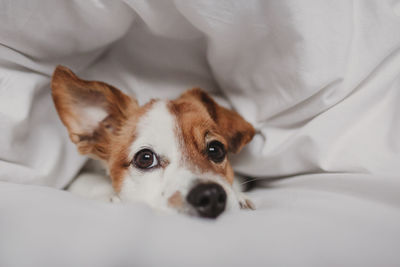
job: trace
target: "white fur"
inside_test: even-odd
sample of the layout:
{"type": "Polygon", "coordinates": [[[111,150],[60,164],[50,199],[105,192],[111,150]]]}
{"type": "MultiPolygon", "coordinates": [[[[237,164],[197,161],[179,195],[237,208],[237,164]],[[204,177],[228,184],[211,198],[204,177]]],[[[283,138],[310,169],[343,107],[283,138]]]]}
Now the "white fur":
{"type": "Polygon", "coordinates": [[[79,107],[81,119],[80,118],[81,123],[80,127],[85,130],[87,131],[91,131],[95,129],[98,125],[108,114],[103,108],[95,106],[81,106],[83,107],[79,107]]]}

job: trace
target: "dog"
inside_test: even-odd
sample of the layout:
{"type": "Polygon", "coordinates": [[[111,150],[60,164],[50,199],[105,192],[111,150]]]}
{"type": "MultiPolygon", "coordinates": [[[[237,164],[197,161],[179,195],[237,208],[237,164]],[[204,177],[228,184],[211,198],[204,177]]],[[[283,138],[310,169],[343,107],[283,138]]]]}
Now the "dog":
{"type": "Polygon", "coordinates": [[[101,162],[107,171],[110,182],[96,175],[83,174],[70,187],[70,191],[88,195],[94,188],[113,202],[143,202],[159,210],[173,211],[208,218],[217,218],[224,210],[238,208],[254,209],[254,205],[244,194],[234,180],[234,173],[228,158],[228,153],[238,153],[245,145],[251,141],[255,133],[253,126],[238,114],[219,105],[204,90],[196,88],[187,91],[175,100],[166,100],[154,99],[140,107],[136,99],[127,95],[115,87],[99,81],[89,81],[81,79],[65,66],[57,66],[53,74],[51,83],[53,100],[59,117],[67,129],[71,140],[77,147],[79,152],[101,162]]]}

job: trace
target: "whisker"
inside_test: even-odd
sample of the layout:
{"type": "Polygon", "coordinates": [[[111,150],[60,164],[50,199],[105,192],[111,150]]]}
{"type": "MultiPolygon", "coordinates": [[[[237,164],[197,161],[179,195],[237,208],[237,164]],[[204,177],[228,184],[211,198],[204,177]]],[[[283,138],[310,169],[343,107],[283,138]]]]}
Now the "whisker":
{"type": "Polygon", "coordinates": [[[244,182],[239,185],[244,185],[244,184],[258,180],[258,178],[252,178],[254,179],[247,180],[244,182]]]}

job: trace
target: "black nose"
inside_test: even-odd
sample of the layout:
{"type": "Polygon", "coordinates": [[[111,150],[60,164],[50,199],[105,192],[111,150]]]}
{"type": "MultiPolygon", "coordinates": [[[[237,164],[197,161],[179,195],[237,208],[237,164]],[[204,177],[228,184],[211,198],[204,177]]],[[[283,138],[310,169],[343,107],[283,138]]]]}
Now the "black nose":
{"type": "Polygon", "coordinates": [[[215,183],[202,183],[204,184],[199,184],[194,187],[189,193],[187,197],[187,201],[195,208],[200,216],[210,218],[215,218],[223,212],[225,208],[227,196],[225,190],[219,185],[215,183]]]}

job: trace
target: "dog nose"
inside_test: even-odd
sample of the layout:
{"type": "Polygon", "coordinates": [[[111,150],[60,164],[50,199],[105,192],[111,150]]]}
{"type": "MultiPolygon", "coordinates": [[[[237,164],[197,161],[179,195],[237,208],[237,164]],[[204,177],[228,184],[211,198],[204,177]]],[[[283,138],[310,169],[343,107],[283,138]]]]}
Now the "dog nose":
{"type": "Polygon", "coordinates": [[[225,190],[219,184],[213,183],[202,183],[204,184],[199,184],[194,187],[189,193],[187,197],[187,201],[195,208],[200,216],[210,218],[215,218],[221,214],[225,209],[227,196],[225,190]]]}

